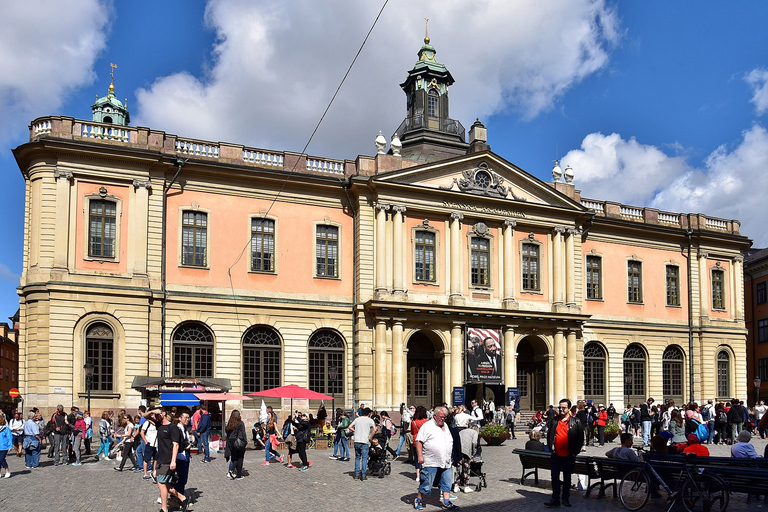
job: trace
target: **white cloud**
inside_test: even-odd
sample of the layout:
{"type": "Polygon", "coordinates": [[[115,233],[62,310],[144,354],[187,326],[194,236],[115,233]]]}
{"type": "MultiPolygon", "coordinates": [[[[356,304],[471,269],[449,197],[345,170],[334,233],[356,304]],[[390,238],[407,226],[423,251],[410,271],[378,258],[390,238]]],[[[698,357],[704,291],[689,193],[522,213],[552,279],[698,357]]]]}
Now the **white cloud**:
{"type": "Polygon", "coordinates": [[[58,111],[67,93],[92,81],[94,77],[92,66],[97,56],[105,47],[111,9],[111,3],[94,0],[79,0],[75,2],[63,2],[56,0],[33,0],[20,2],[4,2],[0,19],[0,143],[6,143],[24,135],[24,127],[35,117],[58,111]]]}
{"type": "Polygon", "coordinates": [[[745,76],[745,81],[749,84],[753,91],[753,96],[750,101],[755,105],[755,110],[758,115],[762,115],[768,111],[768,69],[756,68],[745,76]]]}
{"type": "Polygon", "coordinates": [[[8,266],[0,262],[0,282],[4,282],[13,284],[18,286],[20,279],[20,275],[12,272],[8,266]]]}
{"type": "Polygon", "coordinates": [[[709,155],[700,167],[693,167],[680,156],[668,156],[657,147],[640,144],[633,138],[625,141],[618,133],[607,136],[597,133],[587,135],[582,143],[582,149],[570,151],[562,160],[574,168],[575,176],[574,182],[582,192],[583,197],[603,200],[607,199],[632,205],[653,207],[665,211],[705,214],[726,219],[738,219],[741,223],[741,234],[752,238],[758,247],[768,247],[768,232],[766,228],[767,212],[762,191],[768,190],[768,131],[758,123],[744,131],[741,138],[734,147],[721,146],[709,155]]]}
{"type": "MultiPolygon", "coordinates": [[[[405,94],[397,88],[417,59],[416,54],[423,42],[423,17],[430,17],[430,36],[440,62],[445,63],[458,82],[451,90],[451,116],[466,123],[507,109],[529,118],[552,107],[559,97],[585,77],[607,66],[610,49],[619,41],[619,22],[614,10],[602,0],[492,2],[488,0],[473,2],[471,10],[460,0],[430,0],[406,6],[397,0],[389,3],[309,152],[328,156],[353,157],[355,152],[370,153],[377,130],[392,133],[405,116],[405,94]]],[[[149,88],[137,90],[136,123],[183,135],[207,139],[241,142],[264,148],[300,150],[317,122],[381,6],[352,0],[328,0],[321,9],[311,0],[291,2],[252,2],[244,0],[210,0],[206,10],[206,25],[217,33],[212,67],[202,79],[181,73],[159,78],[149,88]]]]}

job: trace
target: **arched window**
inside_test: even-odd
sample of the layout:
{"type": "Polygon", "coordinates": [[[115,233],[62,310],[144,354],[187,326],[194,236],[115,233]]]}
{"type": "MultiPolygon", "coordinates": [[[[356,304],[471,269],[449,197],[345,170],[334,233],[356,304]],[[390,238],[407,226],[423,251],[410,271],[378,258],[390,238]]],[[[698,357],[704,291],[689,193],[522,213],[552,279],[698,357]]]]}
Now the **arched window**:
{"type": "Polygon", "coordinates": [[[587,343],[584,349],[584,388],[585,398],[598,402],[605,402],[605,379],[606,357],[605,352],[599,344],[595,343],[587,343]]]}
{"type": "Polygon", "coordinates": [[[200,322],[187,322],[179,326],[173,334],[173,376],[199,378],[213,378],[213,335],[209,328],[200,322]]]}
{"type": "Polygon", "coordinates": [[[717,394],[719,398],[729,399],[732,394],[730,388],[730,358],[729,353],[725,350],[721,350],[717,356],[717,394]]]}
{"type": "Polygon", "coordinates": [[[664,351],[662,358],[663,372],[663,394],[665,399],[671,399],[679,404],[683,403],[683,354],[679,347],[671,346],[664,351]]]}
{"type": "Polygon", "coordinates": [[[645,384],[646,376],[646,361],[645,352],[637,345],[634,344],[627,347],[624,353],[623,368],[624,366],[624,393],[626,398],[632,403],[644,402],[646,398],[646,388],[645,384]]]}
{"type": "Polygon", "coordinates": [[[86,363],[89,362],[94,365],[94,370],[91,389],[94,391],[113,391],[114,346],[114,334],[112,329],[106,324],[101,322],[90,325],[86,331],[86,363]]]}
{"type": "Polygon", "coordinates": [[[319,330],[310,337],[309,344],[309,388],[314,391],[343,398],[344,368],[344,343],[340,335],[330,330],[319,330]]]}
{"type": "Polygon", "coordinates": [[[428,116],[434,118],[439,118],[439,97],[437,89],[431,88],[428,93],[428,116]]]}
{"type": "Polygon", "coordinates": [[[281,344],[278,334],[271,328],[259,326],[253,326],[246,331],[243,337],[243,390],[247,393],[255,392],[280,386],[280,380],[281,344]]]}

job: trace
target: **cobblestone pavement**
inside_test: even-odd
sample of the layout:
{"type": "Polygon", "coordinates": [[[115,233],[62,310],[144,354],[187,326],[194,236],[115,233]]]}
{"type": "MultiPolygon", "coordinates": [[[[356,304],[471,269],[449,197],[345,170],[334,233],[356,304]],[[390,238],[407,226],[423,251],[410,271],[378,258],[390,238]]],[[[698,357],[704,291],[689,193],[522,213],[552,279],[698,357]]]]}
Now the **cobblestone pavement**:
{"type": "MultiPolygon", "coordinates": [[[[211,464],[201,464],[194,454],[186,492],[194,498],[189,510],[232,512],[268,510],[286,512],[313,510],[356,510],[365,507],[375,510],[411,510],[416,488],[414,468],[402,458],[392,464],[392,473],[383,479],[371,478],[363,482],[351,479],[355,461],[341,462],[328,459],[329,450],[310,450],[311,470],[303,472],[275,463],[263,467],[264,452],[248,450],[244,466],[250,476],[237,482],[226,478],[227,465],[221,452],[211,464]]],[[[91,456],[83,466],[53,466],[43,453],[42,468],[35,470],[24,469],[24,458],[8,457],[13,477],[0,480],[0,508],[3,512],[30,511],[58,512],[99,511],[122,512],[159,510],[157,485],[141,479],[141,472],[117,472],[112,469],[114,462],[98,462],[91,456]]],[[[499,447],[482,447],[488,487],[481,492],[459,493],[455,501],[463,510],[475,512],[520,511],[522,506],[540,509],[549,496],[549,475],[542,472],[539,485],[519,485],[521,468],[518,457],[511,454],[511,449],[524,447],[525,439],[520,437],[499,447]]],[[[583,492],[572,491],[573,510],[598,511],[624,511],[619,501],[612,499],[583,498],[583,492]]],[[[743,493],[731,497],[730,511],[768,509],[768,505],[753,501],[749,506],[743,493]]],[[[436,489],[426,500],[425,510],[437,510],[439,506],[436,489]]],[[[616,443],[600,447],[588,447],[586,455],[600,455],[616,443]]],[[[712,455],[729,456],[729,446],[712,446],[712,455]]],[[[650,502],[644,510],[664,512],[664,503],[650,502]]],[[[766,441],[752,439],[758,453],[763,453],[766,441]]]]}

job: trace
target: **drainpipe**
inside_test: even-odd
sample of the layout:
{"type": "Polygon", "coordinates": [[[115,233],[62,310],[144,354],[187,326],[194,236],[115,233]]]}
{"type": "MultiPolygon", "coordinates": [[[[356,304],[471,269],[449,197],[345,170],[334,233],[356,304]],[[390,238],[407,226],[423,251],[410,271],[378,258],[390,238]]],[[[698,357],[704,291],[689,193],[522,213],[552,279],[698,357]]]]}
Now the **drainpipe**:
{"type": "Polygon", "coordinates": [[[588,220],[589,226],[588,224],[587,228],[582,231],[582,243],[586,241],[588,232],[593,226],[594,225],[595,213],[590,213],[591,217],[588,220]]]}
{"type": "Polygon", "coordinates": [[[165,338],[167,293],[166,284],[166,260],[167,254],[166,245],[167,223],[167,193],[177,180],[178,176],[187,160],[179,158],[176,158],[173,164],[177,166],[176,172],[171,181],[164,185],[163,190],[162,223],[161,237],[162,241],[161,254],[161,291],[162,295],[161,310],[161,377],[166,377],[166,372],[165,361],[166,361],[165,338]]]}
{"type": "Polygon", "coordinates": [[[693,230],[690,229],[685,232],[688,240],[687,268],[688,306],[688,327],[689,363],[689,402],[694,402],[694,370],[693,321],[692,298],[691,258],[692,244],[692,238],[693,230]]]}
{"type": "MultiPolygon", "coordinates": [[[[755,313],[755,308],[754,279],[752,274],[744,270],[744,274],[749,277],[751,293],[752,297],[750,297],[751,315],[751,321],[752,325],[751,334],[751,339],[753,351],[753,364],[755,378],[759,376],[759,371],[756,334],[757,333],[756,326],[757,328],[755,313]]],[[[757,404],[757,401],[759,393],[759,387],[756,391],[755,403],[757,404]]]]}
{"type": "MultiPolygon", "coordinates": [[[[354,408],[356,398],[355,389],[356,376],[355,349],[357,335],[356,322],[355,322],[357,311],[357,286],[356,263],[354,259],[356,251],[353,251],[353,312],[353,337],[351,345],[352,367],[352,407],[354,408]]],[[[351,186],[351,178],[346,178],[343,182],[343,189],[349,205],[352,214],[353,228],[353,247],[357,247],[357,233],[356,228],[357,220],[354,206],[347,192],[351,186]]]]}

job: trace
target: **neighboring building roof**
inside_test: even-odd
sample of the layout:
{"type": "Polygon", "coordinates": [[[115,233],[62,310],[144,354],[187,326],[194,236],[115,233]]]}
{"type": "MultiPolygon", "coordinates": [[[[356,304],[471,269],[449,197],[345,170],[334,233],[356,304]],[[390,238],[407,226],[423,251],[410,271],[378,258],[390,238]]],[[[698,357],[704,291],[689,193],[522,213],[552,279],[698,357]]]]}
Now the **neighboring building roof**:
{"type": "Polygon", "coordinates": [[[768,260],[768,248],[764,248],[762,249],[750,249],[745,256],[744,263],[745,267],[756,264],[765,260],[768,260]]]}

